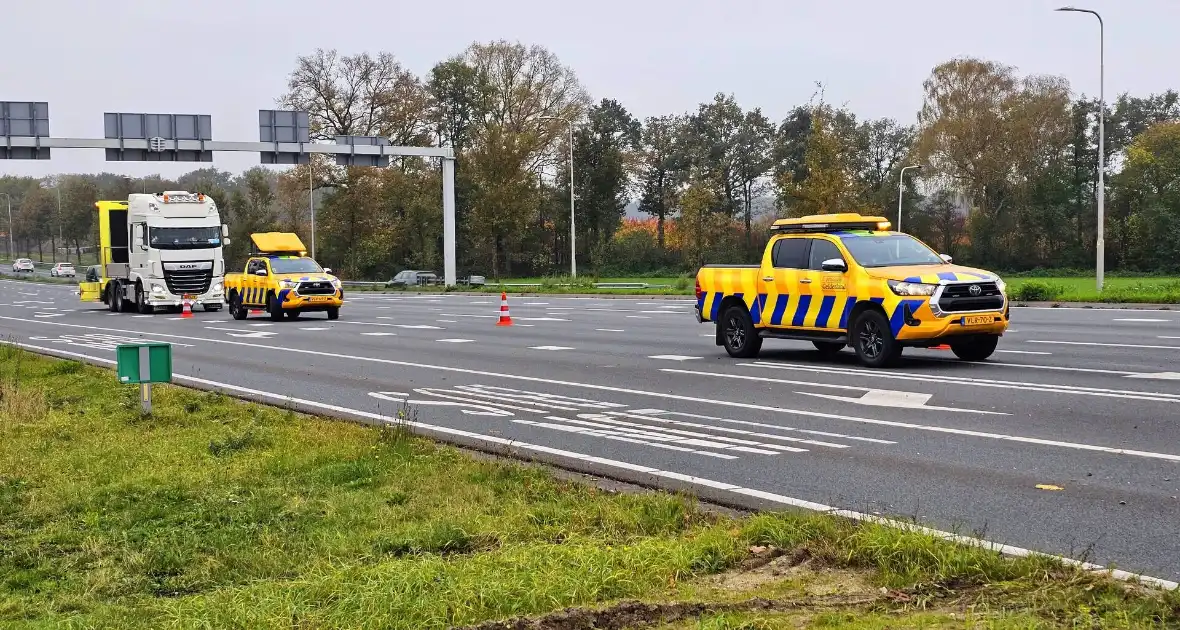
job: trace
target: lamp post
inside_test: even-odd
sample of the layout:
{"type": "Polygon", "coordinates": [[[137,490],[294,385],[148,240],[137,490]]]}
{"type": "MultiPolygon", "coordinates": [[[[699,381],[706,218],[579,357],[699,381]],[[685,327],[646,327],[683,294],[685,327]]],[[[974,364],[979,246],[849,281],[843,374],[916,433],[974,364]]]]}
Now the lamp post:
{"type": "Polygon", "coordinates": [[[11,195],[6,192],[0,192],[6,199],[7,203],[7,209],[8,223],[7,227],[9,251],[9,255],[15,259],[15,253],[13,235],[13,225],[12,212],[11,195]]]}
{"type": "Polygon", "coordinates": [[[313,162],[310,155],[308,162],[309,170],[309,208],[311,227],[311,244],[311,258],[315,260],[315,217],[314,200],[313,177],[313,162]]]}
{"type": "Polygon", "coordinates": [[[575,216],[574,168],[574,126],[572,120],[560,117],[548,116],[539,118],[543,120],[558,120],[566,123],[569,128],[569,167],[570,189],[570,251],[571,255],[570,266],[570,272],[571,278],[576,278],[576,239],[575,216]]]}
{"type": "Polygon", "coordinates": [[[1105,108],[1104,97],[1104,22],[1100,14],[1093,10],[1076,8],[1071,6],[1066,6],[1055,10],[1061,12],[1089,13],[1097,18],[1100,26],[1100,61],[1099,65],[1100,83],[1098,126],[1097,204],[1096,275],[1098,291],[1102,291],[1104,284],[1104,204],[1105,196],[1104,175],[1105,167],[1104,144],[1104,112],[1105,108]]]}
{"type": "Polygon", "coordinates": [[[921,165],[910,165],[902,168],[899,177],[898,211],[897,230],[901,232],[904,185],[904,176],[906,171],[910,169],[921,169],[921,165]]]}

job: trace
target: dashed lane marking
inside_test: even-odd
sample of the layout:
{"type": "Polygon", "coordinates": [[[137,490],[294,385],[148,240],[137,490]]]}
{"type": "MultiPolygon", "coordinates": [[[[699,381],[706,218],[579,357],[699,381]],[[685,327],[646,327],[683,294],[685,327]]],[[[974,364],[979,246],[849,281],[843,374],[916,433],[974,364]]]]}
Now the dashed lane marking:
{"type": "Polygon", "coordinates": [[[436,340],[437,342],[448,343],[469,343],[475,341],[471,339],[455,338],[447,338],[445,339],[440,339],[436,340]]]}
{"type": "Polygon", "coordinates": [[[646,358],[660,360],[683,361],[702,359],[702,357],[679,355],[651,355],[646,358]]]}
{"type": "Polygon", "coordinates": [[[396,333],[388,332],[362,332],[361,335],[366,336],[396,336],[396,333]]]}
{"type": "Polygon", "coordinates": [[[543,345],[541,346],[534,346],[529,349],[539,350],[552,351],[571,350],[575,349],[571,347],[558,346],[554,345],[543,345]]]}

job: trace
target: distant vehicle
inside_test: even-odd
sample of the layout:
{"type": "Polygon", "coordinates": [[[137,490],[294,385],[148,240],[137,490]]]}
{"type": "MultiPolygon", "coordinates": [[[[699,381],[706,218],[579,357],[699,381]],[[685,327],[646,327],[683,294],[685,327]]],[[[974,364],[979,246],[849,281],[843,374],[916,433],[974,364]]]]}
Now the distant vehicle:
{"type": "Polygon", "coordinates": [[[439,282],[437,274],[433,272],[420,270],[404,270],[395,275],[393,278],[386,283],[386,287],[402,287],[419,286],[435,284],[439,282]]]}
{"type": "Polygon", "coordinates": [[[482,286],[486,285],[486,278],[481,275],[472,275],[458,280],[458,284],[473,286],[482,286]]]}
{"type": "Polygon", "coordinates": [[[76,273],[73,263],[63,262],[61,263],[56,263],[51,269],[49,274],[53,277],[68,277],[72,278],[75,277],[76,273]]]}
{"type": "Polygon", "coordinates": [[[12,265],[12,270],[14,273],[25,272],[32,273],[35,269],[34,263],[29,259],[25,258],[21,258],[14,261],[12,265]]]}
{"type": "Polygon", "coordinates": [[[102,270],[101,265],[92,265],[87,267],[84,278],[84,282],[101,282],[102,270]]]}

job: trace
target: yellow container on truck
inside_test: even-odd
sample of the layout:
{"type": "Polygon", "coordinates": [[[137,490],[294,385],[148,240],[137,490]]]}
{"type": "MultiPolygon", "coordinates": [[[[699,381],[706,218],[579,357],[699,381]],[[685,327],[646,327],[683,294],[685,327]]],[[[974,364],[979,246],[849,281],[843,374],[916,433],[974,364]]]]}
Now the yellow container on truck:
{"type": "Polygon", "coordinates": [[[886,218],[848,214],[831,214],[776,221],[760,265],[706,265],[697,274],[695,311],[698,321],[716,323],[716,344],[724,347],[731,356],[745,358],[757,356],[765,338],[810,341],[821,352],[832,354],[851,344],[864,366],[880,367],[895,363],[905,347],[930,347],[946,344],[962,360],[979,361],[990,357],[1008,326],[1010,310],[1004,282],[994,273],[956,265],[911,235],[892,231],[886,218]]]}
{"type": "Polygon", "coordinates": [[[285,317],[293,319],[307,312],[326,312],[328,319],[335,320],[344,301],[342,286],[338,279],[308,256],[303,244],[296,234],[277,232],[251,234],[254,250],[247,261],[243,272],[230,273],[225,276],[226,299],[231,315],[238,320],[246,319],[251,309],[265,310],[274,321],[285,317]]]}
{"type": "Polygon", "coordinates": [[[160,307],[178,309],[187,301],[208,311],[220,309],[224,301],[222,278],[224,274],[223,246],[229,244],[227,227],[221,223],[217,206],[211,198],[203,194],[184,191],[168,191],[157,194],[130,194],[127,201],[99,201],[94,204],[98,212],[99,254],[99,276],[79,283],[80,300],[105,303],[111,312],[136,312],[147,314],[160,307]]]}

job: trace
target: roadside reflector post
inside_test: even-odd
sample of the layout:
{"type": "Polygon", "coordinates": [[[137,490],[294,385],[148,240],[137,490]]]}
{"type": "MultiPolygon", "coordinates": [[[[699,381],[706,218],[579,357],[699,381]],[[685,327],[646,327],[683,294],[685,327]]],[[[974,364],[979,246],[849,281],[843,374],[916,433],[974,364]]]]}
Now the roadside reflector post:
{"type": "Polygon", "coordinates": [[[152,383],[172,383],[172,367],[171,344],[154,342],[135,344],[121,344],[116,347],[117,369],[117,376],[120,383],[140,385],[140,396],[142,412],[147,415],[152,413],[152,383]]]}

